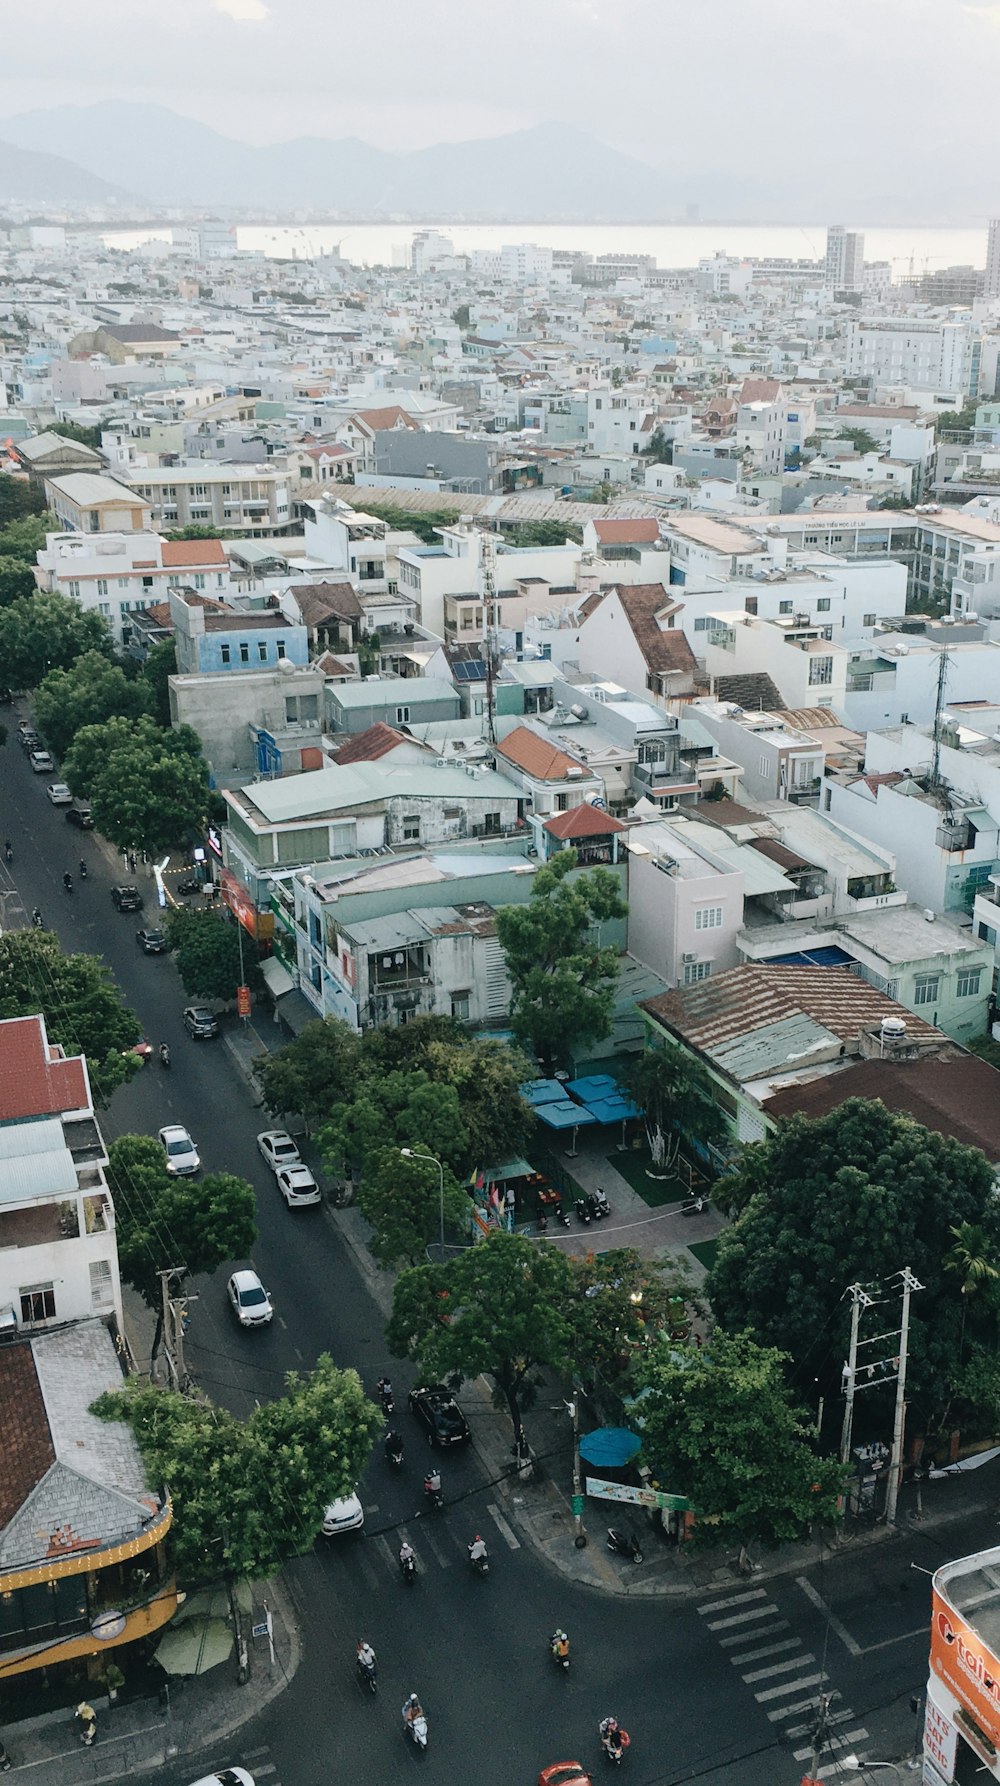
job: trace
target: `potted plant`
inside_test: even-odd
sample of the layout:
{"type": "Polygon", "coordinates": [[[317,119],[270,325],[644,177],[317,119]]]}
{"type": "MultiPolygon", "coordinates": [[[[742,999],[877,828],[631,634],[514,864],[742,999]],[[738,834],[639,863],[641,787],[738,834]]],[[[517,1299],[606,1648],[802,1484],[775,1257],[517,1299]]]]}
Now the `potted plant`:
{"type": "Polygon", "coordinates": [[[105,1670],[105,1681],[109,1703],[114,1703],[117,1698],[119,1690],[123,1686],[125,1677],[122,1671],[114,1662],[109,1662],[105,1670]]]}

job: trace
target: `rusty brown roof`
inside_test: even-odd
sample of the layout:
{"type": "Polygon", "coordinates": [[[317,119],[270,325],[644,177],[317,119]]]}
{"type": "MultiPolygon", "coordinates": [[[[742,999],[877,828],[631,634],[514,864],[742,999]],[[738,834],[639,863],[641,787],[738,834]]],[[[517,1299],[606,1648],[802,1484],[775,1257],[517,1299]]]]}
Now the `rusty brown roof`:
{"type": "Polygon", "coordinates": [[[0,1426],[3,1432],[3,1467],[0,1471],[0,1532],[8,1525],[29,1495],[56,1461],[56,1454],[30,1344],[22,1342],[0,1347],[0,1426]]]}
{"type": "Polygon", "coordinates": [[[864,981],[845,966],[811,967],[771,963],[746,963],[688,988],[666,993],[645,1001],[641,1007],[705,1054],[754,1031],[800,1013],[849,1043],[889,1015],[904,1019],[908,1035],[929,1042],[941,1032],[864,981]]]}
{"type": "Polygon", "coordinates": [[[686,672],[693,676],[697,661],[682,630],[676,629],[660,629],[655,617],[661,611],[674,609],[676,605],[662,583],[616,585],[618,597],[649,670],[654,673],[686,672]]]}
{"type": "Polygon", "coordinates": [[[1000,1162],[1000,1073],[981,1059],[953,1046],[932,1057],[906,1061],[872,1060],[857,1062],[846,1072],[780,1088],[764,1105],[768,1117],[789,1116],[798,1112],[811,1117],[823,1116],[848,1097],[878,1098],[890,1110],[910,1116],[927,1128],[982,1150],[991,1162],[1000,1162]]]}

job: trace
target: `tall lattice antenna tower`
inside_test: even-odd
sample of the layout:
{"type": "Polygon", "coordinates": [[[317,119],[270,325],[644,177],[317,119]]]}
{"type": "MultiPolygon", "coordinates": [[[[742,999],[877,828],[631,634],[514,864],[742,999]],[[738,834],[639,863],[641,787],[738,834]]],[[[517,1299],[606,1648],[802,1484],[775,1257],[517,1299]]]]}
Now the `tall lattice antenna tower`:
{"type": "Polygon", "coordinates": [[[487,696],[486,705],[487,734],[490,744],[496,744],[495,710],[496,698],[495,690],[499,664],[498,614],[495,575],[495,538],[487,524],[480,532],[479,582],[483,605],[484,625],[484,654],[486,669],[487,696]]]}

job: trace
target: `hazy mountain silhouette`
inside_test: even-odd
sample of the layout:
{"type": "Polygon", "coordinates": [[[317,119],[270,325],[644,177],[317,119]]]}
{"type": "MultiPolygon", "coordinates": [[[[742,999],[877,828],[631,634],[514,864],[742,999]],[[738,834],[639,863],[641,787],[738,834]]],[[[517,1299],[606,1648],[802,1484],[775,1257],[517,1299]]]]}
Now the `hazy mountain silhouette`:
{"type": "Polygon", "coordinates": [[[134,201],[134,195],[58,153],[37,151],[0,140],[0,202],[37,203],[91,203],[95,204],[134,201]]]}

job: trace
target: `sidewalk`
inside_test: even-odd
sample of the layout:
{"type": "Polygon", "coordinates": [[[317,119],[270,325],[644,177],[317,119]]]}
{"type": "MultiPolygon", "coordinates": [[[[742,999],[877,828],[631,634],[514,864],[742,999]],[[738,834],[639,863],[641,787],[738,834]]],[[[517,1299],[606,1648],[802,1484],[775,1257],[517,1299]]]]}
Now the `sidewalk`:
{"type": "Polygon", "coordinates": [[[203,1677],[165,1677],[162,1696],[109,1704],[106,1695],[89,1695],[97,1717],[97,1739],[89,1749],[80,1744],[72,1706],[4,1726],[2,1735],[12,1762],[12,1776],[22,1769],[34,1786],[94,1786],[158,1767],[171,1758],[230,1748],[234,1734],[289,1685],[302,1657],[299,1637],[289,1603],[278,1580],[256,1586],[251,1624],[263,1624],[265,1601],[272,1614],[275,1661],[272,1667],[266,1637],[248,1638],[251,1677],[243,1686],[237,1682],[236,1654],[203,1677]]]}

